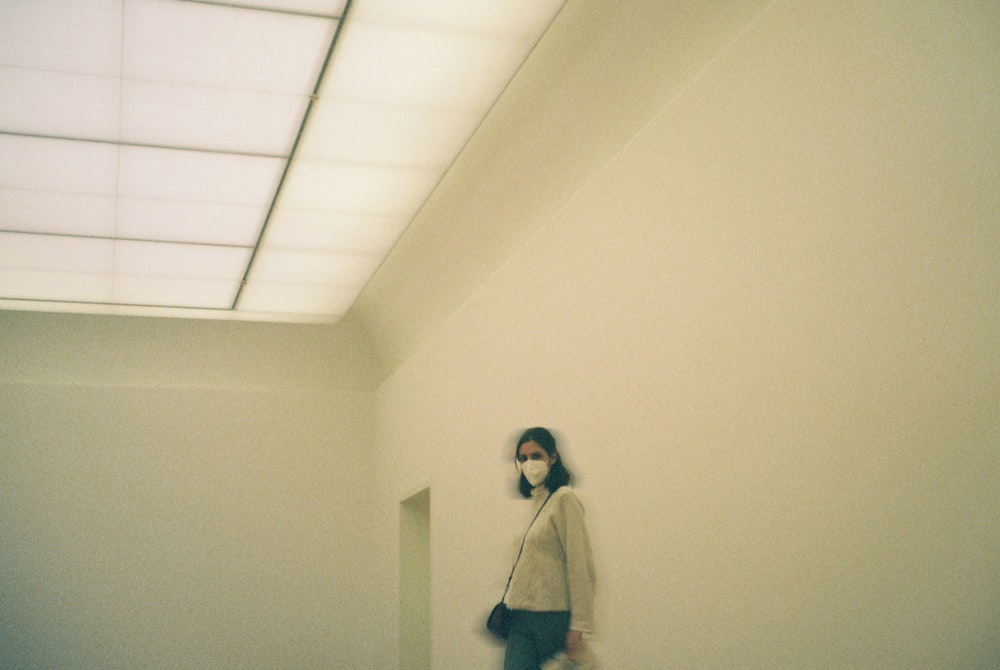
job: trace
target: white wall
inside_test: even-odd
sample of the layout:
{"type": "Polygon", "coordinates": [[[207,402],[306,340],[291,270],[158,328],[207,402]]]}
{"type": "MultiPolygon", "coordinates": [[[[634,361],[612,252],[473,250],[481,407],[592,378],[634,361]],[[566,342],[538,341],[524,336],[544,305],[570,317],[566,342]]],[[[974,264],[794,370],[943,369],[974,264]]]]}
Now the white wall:
{"type": "MultiPolygon", "coordinates": [[[[434,668],[495,667],[502,652],[478,633],[487,609],[499,597],[524,511],[511,496],[510,435],[528,424],[554,425],[564,437],[569,463],[577,469],[598,558],[600,632],[594,645],[608,668],[991,668],[1000,656],[1000,526],[1000,384],[1000,241],[997,236],[1000,19],[996,3],[810,2],[775,2],[734,39],[521,249],[435,331],[381,387],[378,419],[386,517],[420,483],[431,482],[434,668]]],[[[593,105],[628,105],[624,100],[594,100],[593,105]]]]}
{"type": "Polygon", "coordinates": [[[428,203],[435,225],[469,235],[443,238],[419,224],[373,283],[355,320],[333,328],[0,313],[0,667],[392,667],[396,666],[399,503],[429,482],[431,489],[433,667],[495,667],[502,652],[480,635],[483,617],[501,592],[525,509],[512,494],[511,437],[515,430],[537,422],[558,428],[588,512],[599,568],[599,652],[608,668],[991,668],[1000,654],[1000,527],[1000,421],[998,173],[1000,6],[990,2],[773,2],[760,14],[758,5],[571,0],[552,41],[512,87],[517,105],[502,103],[440,193],[466,192],[456,207],[428,203]],[[502,227],[504,215],[531,221],[511,236],[484,234],[478,223],[502,227]],[[380,345],[394,372],[373,395],[372,382],[383,377],[369,343],[380,345]],[[480,270],[460,264],[477,237],[504,250],[469,254],[480,270]],[[539,150],[535,111],[559,132],[539,150]],[[489,156],[507,141],[511,148],[498,163],[489,156]],[[532,108],[530,90],[553,96],[532,108]]]}
{"type": "Polygon", "coordinates": [[[360,391],[363,347],[347,345],[344,333],[291,327],[3,313],[0,394],[0,517],[0,667],[16,670],[70,668],[270,668],[389,667],[395,662],[381,625],[391,605],[372,596],[372,585],[381,580],[369,556],[391,550],[372,544],[372,393],[360,391]]]}
{"type": "Polygon", "coordinates": [[[372,390],[379,368],[366,332],[354,319],[346,318],[334,325],[311,325],[0,311],[0,381],[36,384],[205,388],[339,390],[366,392],[372,390]]]}

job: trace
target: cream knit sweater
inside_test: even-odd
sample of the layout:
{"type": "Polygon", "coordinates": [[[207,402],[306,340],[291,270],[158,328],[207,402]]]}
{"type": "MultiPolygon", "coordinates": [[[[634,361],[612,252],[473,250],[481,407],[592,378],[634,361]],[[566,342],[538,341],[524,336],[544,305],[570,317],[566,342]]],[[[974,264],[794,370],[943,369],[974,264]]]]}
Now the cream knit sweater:
{"type": "MultiPolygon", "coordinates": [[[[595,573],[590,542],[584,523],[584,510],[575,493],[567,486],[562,486],[554,493],[528,532],[520,559],[517,563],[506,599],[508,608],[533,611],[569,611],[571,615],[570,630],[593,633],[595,573]]],[[[542,486],[534,489],[532,493],[533,502],[532,517],[546,498],[549,491],[542,486]]]]}

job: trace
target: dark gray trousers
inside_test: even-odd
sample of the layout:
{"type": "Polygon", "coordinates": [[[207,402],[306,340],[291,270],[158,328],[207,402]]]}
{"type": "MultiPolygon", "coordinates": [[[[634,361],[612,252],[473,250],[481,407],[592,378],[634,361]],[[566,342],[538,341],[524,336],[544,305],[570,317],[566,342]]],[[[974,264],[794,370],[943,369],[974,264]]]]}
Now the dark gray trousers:
{"type": "Polygon", "coordinates": [[[542,663],[564,649],[570,621],[570,612],[533,612],[514,609],[511,630],[508,637],[505,657],[504,670],[539,670],[542,663]]]}

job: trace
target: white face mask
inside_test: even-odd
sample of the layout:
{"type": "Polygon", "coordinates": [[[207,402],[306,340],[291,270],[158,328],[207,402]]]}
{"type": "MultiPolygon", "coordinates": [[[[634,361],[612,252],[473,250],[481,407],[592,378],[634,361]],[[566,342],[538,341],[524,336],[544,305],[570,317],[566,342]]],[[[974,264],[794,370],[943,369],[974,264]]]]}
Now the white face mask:
{"type": "Polygon", "coordinates": [[[536,487],[542,484],[546,479],[549,473],[549,464],[544,460],[529,460],[520,464],[520,468],[521,472],[531,485],[536,487]]]}

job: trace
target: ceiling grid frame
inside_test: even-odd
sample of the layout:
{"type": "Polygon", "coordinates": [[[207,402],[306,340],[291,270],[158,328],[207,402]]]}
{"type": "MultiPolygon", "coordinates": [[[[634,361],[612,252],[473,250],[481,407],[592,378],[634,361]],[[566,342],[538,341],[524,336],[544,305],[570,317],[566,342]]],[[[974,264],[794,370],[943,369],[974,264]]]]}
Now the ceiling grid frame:
{"type": "MultiPolygon", "coordinates": [[[[463,3],[458,0],[434,0],[416,5],[400,0],[142,0],[6,0],[0,36],[13,48],[0,46],[0,92],[19,103],[0,110],[0,147],[11,160],[6,171],[0,165],[0,309],[9,309],[298,322],[336,322],[356,299],[563,5],[563,0],[463,3]],[[251,82],[284,56],[246,52],[255,65],[249,73],[186,60],[188,53],[168,45],[162,53],[137,54],[137,42],[154,47],[175,13],[243,23],[249,34],[272,39],[275,25],[293,34],[324,21],[325,39],[313,52],[314,66],[293,66],[298,78],[309,69],[309,89],[261,91],[251,82]],[[289,128],[290,145],[281,152],[225,147],[226,122],[205,140],[200,116],[214,112],[213,96],[243,98],[244,109],[299,101],[301,111],[289,128]],[[117,127],[111,138],[96,132],[40,132],[38,125],[58,120],[60,107],[75,110],[67,129],[81,118],[100,124],[106,101],[83,95],[107,85],[108,56],[90,42],[83,45],[64,72],[57,67],[60,36],[113,32],[117,20],[117,127]],[[92,171],[103,144],[116,148],[113,188],[101,187],[92,171]],[[38,245],[61,238],[107,248],[89,258],[66,259],[66,250],[38,245]],[[134,113],[130,105],[145,96],[148,102],[180,86],[193,95],[180,103],[146,104],[145,113],[134,113]],[[66,159],[40,163],[51,144],[77,152],[82,174],[68,174],[66,159]],[[190,131],[194,141],[162,142],[153,140],[157,126],[190,131]],[[247,220],[259,211],[252,238],[231,222],[247,220]],[[349,41],[343,61],[359,67],[359,75],[343,71],[340,51],[345,33],[349,41]],[[247,256],[235,276],[225,270],[237,250],[247,256]],[[43,23],[50,43],[24,44],[43,23]],[[266,197],[242,195],[240,188],[254,181],[266,197]],[[53,7],[73,16],[52,28],[44,21],[58,18],[53,7]],[[187,175],[188,183],[160,183],[160,176],[187,175]],[[217,298],[224,282],[232,283],[228,301],[217,298]],[[12,152],[19,139],[32,144],[31,151],[12,152]],[[152,112],[172,107],[176,113],[165,119],[152,112]],[[99,222],[112,209],[110,229],[99,222]],[[178,70],[193,81],[172,81],[178,70]],[[94,18],[103,9],[109,27],[94,18]],[[19,111],[35,101],[34,114],[19,111]],[[63,190],[50,185],[62,177],[63,190]],[[110,251],[110,280],[105,274],[110,251]],[[185,264],[195,275],[183,276],[185,264]]],[[[176,31],[178,42],[203,36],[224,62],[240,49],[214,44],[227,31],[188,24],[176,31]]],[[[288,78],[279,75],[275,88],[281,89],[288,78]]],[[[274,127],[261,121],[253,129],[274,127]]]]}

